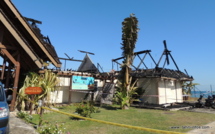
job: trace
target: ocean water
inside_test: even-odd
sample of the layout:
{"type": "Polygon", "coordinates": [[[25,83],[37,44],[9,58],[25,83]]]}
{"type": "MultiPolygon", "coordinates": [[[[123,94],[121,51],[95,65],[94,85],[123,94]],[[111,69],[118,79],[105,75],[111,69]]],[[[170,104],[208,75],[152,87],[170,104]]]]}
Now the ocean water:
{"type": "Polygon", "coordinates": [[[191,95],[192,93],[191,97],[194,97],[199,98],[201,94],[202,96],[203,94],[203,98],[207,98],[210,94],[210,96],[215,95],[215,91],[212,91],[212,94],[211,91],[191,91],[191,95]]]}

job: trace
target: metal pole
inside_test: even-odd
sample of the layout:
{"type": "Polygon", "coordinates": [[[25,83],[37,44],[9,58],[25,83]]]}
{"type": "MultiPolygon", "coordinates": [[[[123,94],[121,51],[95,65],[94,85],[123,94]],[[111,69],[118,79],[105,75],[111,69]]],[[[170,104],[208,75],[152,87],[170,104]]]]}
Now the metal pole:
{"type": "Polygon", "coordinates": [[[65,59],[64,71],[66,71],[66,61],[65,59]]]}
{"type": "Polygon", "coordinates": [[[194,87],[194,92],[196,98],[196,96],[195,86],[195,84],[194,87]]]}

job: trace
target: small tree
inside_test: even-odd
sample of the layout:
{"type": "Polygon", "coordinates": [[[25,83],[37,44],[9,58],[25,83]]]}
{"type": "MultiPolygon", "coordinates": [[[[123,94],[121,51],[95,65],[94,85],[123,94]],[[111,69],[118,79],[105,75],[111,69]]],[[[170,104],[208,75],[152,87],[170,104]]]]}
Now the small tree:
{"type": "Polygon", "coordinates": [[[59,90],[55,87],[59,84],[59,79],[58,79],[56,74],[52,72],[50,71],[52,70],[45,70],[45,73],[40,75],[34,72],[30,72],[26,77],[23,85],[19,91],[19,94],[17,98],[17,106],[20,110],[24,110],[26,106],[27,107],[30,105],[26,105],[26,98],[30,99],[30,96],[26,94],[25,93],[25,89],[28,87],[41,87],[43,91],[42,94],[36,95],[34,95],[34,101],[37,102],[41,99],[41,100],[46,101],[46,105],[49,105],[51,101],[50,95],[51,97],[51,92],[53,92],[59,90]]]}
{"type": "Polygon", "coordinates": [[[193,83],[192,81],[186,82],[188,81],[184,81],[183,83],[182,81],[182,89],[183,95],[191,95],[191,91],[195,88],[196,85],[199,85],[199,83],[193,83]]]}
{"type": "Polygon", "coordinates": [[[131,66],[133,62],[134,50],[137,39],[139,29],[138,28],[138,21],[134,14],[131,14],[130,17],[124,19],[124,20],[122,23],[122,45],[121,49],[123,50],[122,55],[125,58],[121,67],[120,76],[118,82],[118,91],[116,92],[116,96],[120,102],[122,110],[123,109],[128,109],[128,108],[130,105],[130,100],[132,95],[136,93],[135,92],[136,88],[134,86],[137,81],[132,85],[131,81],[132,79],[130,75],[131,70],[131,66]]]}
{"type": "MultiPolygon", "coordinates": [[[[117,102],[119,102],[122,109],[128,109],[132,100],[135,101],[137,101],[137,99],[133,99],[133,95],[137,94],[136,89],[137,91],[138,87],[135,87],[135,85],[138,80],[137,78],[135,81],[136,82],[131,83],[133,84],[129,83],[128,86],[129,84],[129,90],[125,90],[125,86],[124,88],[123,85],[119,80],[116,87],[117,90],[116,91],[115,97],[117,98],[115,98],[117,102]]],[[[131,76],[129,82],[131,82],[132,77],[131,76]]]]}

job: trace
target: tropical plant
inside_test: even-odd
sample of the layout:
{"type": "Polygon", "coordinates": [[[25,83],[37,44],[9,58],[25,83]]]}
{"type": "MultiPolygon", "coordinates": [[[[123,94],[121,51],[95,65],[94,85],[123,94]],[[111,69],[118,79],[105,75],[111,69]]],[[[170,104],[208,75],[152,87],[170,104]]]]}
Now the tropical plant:
{"type": "MultiPolygon", "coordinates": [[[[51,100],[50,95],[51,97],[51,92],[53,92],[59,90],[55,87],[59,84],[59,78],[58,80],[57,75],[52,72],[50,71],[52,70],[45,70],[45,73],[40,75],[34,72],[30,72],[26,77],[23,85],[19,91],[19,94],[17,98],[17,108],[21,110],[25,110],[26,107],[29,107],[29,105],[27,105],[28,100],[31,100],[31,97],[33,96],[33,99],[37,104],[38,100],[43,100],[44,104],[49,105],[50,105],[52,101],[51,100]],[[37,95],[30,95],[25,94],[25,89],[28,87],[41,87],[43,91],[41,94],[37,95]]],[[[36,103],[33,103],[33,108],[35,104],[36,103]]]]}
{"type": "MultiPolygon", "coordinates": [[[[129,83],[129,90],[125,92],[123,88],[124,88],[121,82],[119,80],[117,83],[115,97],[115,101],[119,103],[122,109],[127,109],[130,105],[132,102],[133,101],[139,101],[139,100],[134,98],[133,95],[137,95],[138,93],[136,92],[138,88],[139,87],[135,87],[136,82],[137,84],[138,79],[136,79],[135,82],[131,83],[133,84],[129,83]]],[[[129,82],[133,81],[132,80],[132,77],[131,76],[129,82]]]]}
{"type": "Polygon", "coordinates": [[[120,90],[118,90],[116,95],[119,100],[121,101],[121,105],[122,109],[128,109],[128,108],[130,104],[130,97],[132,93],[135,93],[134,90],[135,92],[134,87],[132,90],[131,83],[132,85],[131,80],[130,74],[131,70],[131,66],[133,62],[134,52],[134,50],[137,39],[139,29],[138,26],[138,21],[134,14],[131,14],[130,17],[125,18],[123,22],[122,23],[122,45],[121,49],[124,51],[122,51],[122,55],[124,58],[123,64],[121,66],[119,81],[119,84],[120,90]]]}
{"type": "Polygon", "coordinates": [[[51,93],[57,91],[58,91],[57,85],[59,85],[60,81],[55,73],[51,72],[51,70],[46,70],[45,73],[40,75],[39,80],[40,81],[42,81],[41,88],[42,86],[43,92],[39,97],[38,99],[41,99],[46,102],[47,105],[51,104],[53,101],[51,99],[51,93]]]}
{"type": "Polygon", "coordinates": [[[192,81],[186,82],[188,81],[184,81],[183,83],[182,81],[182,91],[184,95],[191,95],[191,91],[195,88],[196,85],[199,85],[199,83],[193,83],[192,81]]]}
{"type": "Polygon", "coordinates": [[[29,97],[26,93],[25,95],[25,89],[28,87],[37,87],[41,84],[38,81],[38,79],[39,75],[37,73],[33,72],[29,72],[26,76],[25,80],[24,81],[23,85],[19,91],[19,96],[18,94],[16,102],[17,104],[17,108],[20,110],[24,111],[25,109],[29,109],[29,103],[30,103],[27,99],[31,100],[30,99],[29,97]]]}

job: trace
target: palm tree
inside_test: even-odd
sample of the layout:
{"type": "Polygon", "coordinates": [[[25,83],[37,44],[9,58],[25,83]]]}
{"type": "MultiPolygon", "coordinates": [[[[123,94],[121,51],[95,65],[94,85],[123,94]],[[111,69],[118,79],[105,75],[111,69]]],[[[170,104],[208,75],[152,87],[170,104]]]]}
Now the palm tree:
{"type": "Polygon", "coordinates": [[[122,48],[121,46],[122,51],[122,55],[124,58],[123,65],[122,63],[120,74],[118,85],[119,89],[117,92],[117,96],[121,96],[117,98],[121,98],[118,100],[121,100],[121,105],[122,109],[128,109],[131,96],[135,93],[134,90],[135,89],[134,86],[130,86],[131,84],[131,79],[130,74],[131,70],[131,66],[133,62],[134,51],[139,29],[138,26],[138,21],[134,14],[131,14],[130,17],[125,18],[123,22],[122,23],[122,44],[121,42],[122,48]]]}
{"type": "Polygon", "coordinates": [[[193,83],[192,81],[188,82],[187,83],[186,81],[182,83],[182,89],[183,95],[191,95],[191,91],[195,88],[196,85],[199,85],[199,83],[193,83]]]}

